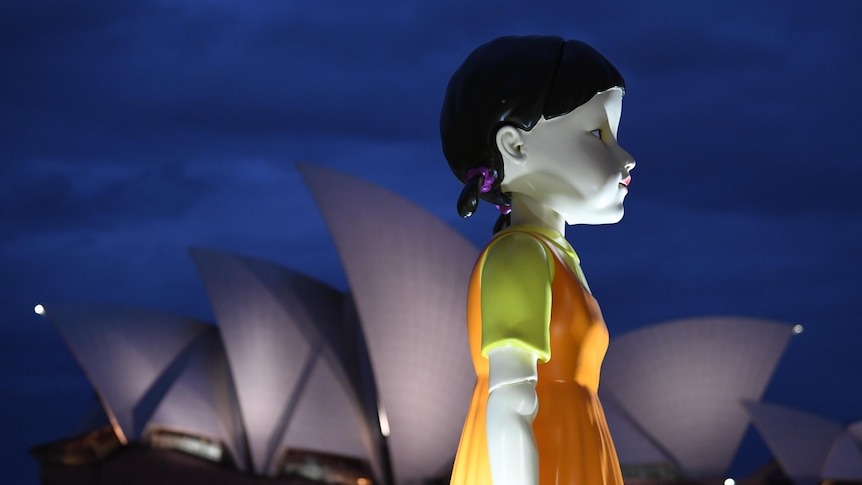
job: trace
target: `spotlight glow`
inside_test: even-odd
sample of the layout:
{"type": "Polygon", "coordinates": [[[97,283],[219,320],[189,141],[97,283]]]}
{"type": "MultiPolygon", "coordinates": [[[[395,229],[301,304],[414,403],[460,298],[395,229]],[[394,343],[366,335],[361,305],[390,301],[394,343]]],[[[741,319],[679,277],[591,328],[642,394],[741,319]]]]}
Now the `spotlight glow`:
{"type": "Polygon", "coordinates": [[[804,329],[802,325],[801,324],[797,324],[792,327],[792,333],[795,335],[801,334],[802,333],[804,329]]]}
{"type": "Polygon", "coordinates": [[[44,315],[45,311],[45,310],[43,306],[44,305],[38,304],[34,306],[34,312],[39,315],[44,315]]]}
{"type": "Polygon", "coordinates": [[[386,413],[381,403],[378,407],[378,411],[379,421],[381,433],[384,437],[388,437],[390,433],[388,418],[386,413]]]}
{"type": "Polygon", "coordinates": [[[735,485],[735,480],[732,478],[728,478],[723,481],[724,485],[735,485]]]}

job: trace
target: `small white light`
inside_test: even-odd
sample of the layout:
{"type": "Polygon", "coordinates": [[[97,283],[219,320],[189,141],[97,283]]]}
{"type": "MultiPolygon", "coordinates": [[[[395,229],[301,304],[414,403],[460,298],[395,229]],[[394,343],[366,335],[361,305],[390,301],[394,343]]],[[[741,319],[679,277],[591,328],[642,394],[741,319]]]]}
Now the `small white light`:
{"type": "Polygon", "coordinates": [[[390,433],[390,429],[387,415],[381,403],[378,407],[378,411],[379,421],[381,433],[384,437],[388,437],[390,433]]]}
{"type": "Polygon", "coordinates": [[[35,313],[40,315],[44,315],[45,311],[45,310],[43,306],[44,305],[39,304],[35,305],[34,310],[35,313]]]}
{"type": "Polygon", "coordinates": [[[724,485],[735,485],[735,480],[732,478],[728,478],[724,480],[724,485]]]}
{"type": "Polygon", "coordinates": [[[797,324],[792,327],[792,333],[795,335],[801,334],[802,333],[804,329],[802,325],[801,324],[797,324]]]}

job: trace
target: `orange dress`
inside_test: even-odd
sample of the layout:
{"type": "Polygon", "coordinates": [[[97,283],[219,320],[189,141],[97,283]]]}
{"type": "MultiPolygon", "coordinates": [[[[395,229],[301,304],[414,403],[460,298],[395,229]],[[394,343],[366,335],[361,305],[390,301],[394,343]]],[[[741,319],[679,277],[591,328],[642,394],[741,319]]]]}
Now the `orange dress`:
{"type": "MultiPolygon", "coordinates": [[[[538,365],[538,380],[536,388],[539,406],[533,425],[539,459],[540,485],[623,485],[618,459],[597,394],[600,369],[608,344],[608,333],[597,302],[579,281],[576,259],[567,264],[565,254],[575,255],[565,239],[549,237],[531,229],[527,231],[518,229],[535,237],[545,246],[554,260],[555,270],[551,288],[550,346],[552,355],[549,361],[538,365]]],[[[468,327],[470,348],[477,379],[460,442],[451,480],[451,485],[492,485],[487,449],[485,412],[488,394],[488,360],[481,355],[481,266],[484,260],[484,252],[473,271],[468,294],[468,327]]]]}

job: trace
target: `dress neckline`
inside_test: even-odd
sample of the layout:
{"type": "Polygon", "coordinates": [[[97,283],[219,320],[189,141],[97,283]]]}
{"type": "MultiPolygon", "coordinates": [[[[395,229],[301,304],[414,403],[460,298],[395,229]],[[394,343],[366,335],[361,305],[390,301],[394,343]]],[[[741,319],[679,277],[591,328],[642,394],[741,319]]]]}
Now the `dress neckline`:
{"type": "Polygon", "coordinates": [[[592,295],[590,289],[580,265],[580,260],[578,255],[571,245],[560,232],[550,229],[532,225],[525,224],[517,225],[511,226],[499,232],[495,237],[498,237],[510,232],[525,232],[537,234],[552,244],[559,251],[556,251],[563,261],[575,275],[588,295],[592,295]]]}

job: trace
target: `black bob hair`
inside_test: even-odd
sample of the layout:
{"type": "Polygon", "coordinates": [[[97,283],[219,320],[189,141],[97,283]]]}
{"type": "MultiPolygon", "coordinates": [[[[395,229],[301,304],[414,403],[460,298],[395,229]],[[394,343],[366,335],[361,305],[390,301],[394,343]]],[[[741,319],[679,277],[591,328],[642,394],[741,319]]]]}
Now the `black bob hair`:
{"type": "MultiPolygon", "coordinates": [[[[440,119],[440,127],[443,151],[452,171],[465,186],[458,201],[458,212],[463,217],[469,217],[476,211],[479,197],[496,205],[509,206],[510,198],[499,189],[504,176],[503,162],[495,141],[496,132],[504,125],[511,125],[526,131],[531,130],[541,117],[549,119],[567,114],[588,101],[597,93],[616,87],[625,89],[624,80],[615,67],[597,51],[585,43],[554,36],[507,36],[490,41],[474,50],[452,76],[447,88],[440,119]],[[481,194],[480,189],[485,182],[483,175],[476,175],[476,169],[485,168],[495,179],[489,190],[481,194]]],[[[508,216],[503,215],[495,226],[494,233],[508,224],[508,216]]]]}

